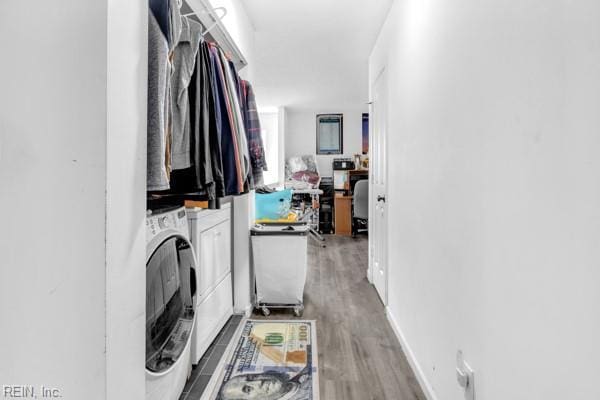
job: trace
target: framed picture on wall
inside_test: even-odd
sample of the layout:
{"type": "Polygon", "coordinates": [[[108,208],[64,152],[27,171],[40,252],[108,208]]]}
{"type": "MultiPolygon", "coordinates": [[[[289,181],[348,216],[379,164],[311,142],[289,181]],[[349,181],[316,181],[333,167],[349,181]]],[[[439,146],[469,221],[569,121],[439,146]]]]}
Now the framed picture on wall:
{"type": "Polygon", "coordinates": [[[343,114],[318,114],[316,117],[316,129],[317,138],[316,143],[317,145],[316,154],[343,154],[343,114]]]}

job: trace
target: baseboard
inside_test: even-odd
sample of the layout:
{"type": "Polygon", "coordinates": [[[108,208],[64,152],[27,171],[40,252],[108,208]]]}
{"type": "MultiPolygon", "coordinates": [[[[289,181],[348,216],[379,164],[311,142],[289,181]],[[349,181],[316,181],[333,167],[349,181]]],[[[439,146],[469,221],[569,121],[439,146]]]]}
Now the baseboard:
{"type": "Polygon", "coordinates": [[[401,329],[390,310],[389,307],[386,307],[386,314],[391,326],[398,339],[410,365],[425,395],[428,400],[438,400],[421,367],[418,362],[401,329]]]}
{"type": "Polygon", "coordinates": [[[252,305],[248,305],[246,308],[245,313],[244,313],[246,318],[250,318],[252,315],[253,307],[252,305]]]}
{"type": "Polygon", "coordinates": [[[247,318],[251,317],[253,309],[253,308],[252,304],[249,304],[242,308],[235,307],[233,311],[235,315],[236,314],[241,314],[245,316],[247,318]]]}

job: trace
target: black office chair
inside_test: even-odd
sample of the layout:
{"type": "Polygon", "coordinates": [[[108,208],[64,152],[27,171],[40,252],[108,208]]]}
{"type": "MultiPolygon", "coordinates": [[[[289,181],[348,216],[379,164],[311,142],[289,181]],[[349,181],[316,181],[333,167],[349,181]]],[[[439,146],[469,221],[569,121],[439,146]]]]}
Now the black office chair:
{"type": "Polygon", "coordinates": [[[353,194],[352,219],[352,235],[354,238],[359,231],[368,231],[369,196],[368,180],[360,180],[355,185],[353,194]]]}

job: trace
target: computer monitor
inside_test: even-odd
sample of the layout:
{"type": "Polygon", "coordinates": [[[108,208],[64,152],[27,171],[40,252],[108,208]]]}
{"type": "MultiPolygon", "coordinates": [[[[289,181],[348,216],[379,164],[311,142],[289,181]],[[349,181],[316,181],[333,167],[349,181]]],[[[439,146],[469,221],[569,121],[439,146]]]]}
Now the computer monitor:
{"type": "Polygon", "coordinates": [[[348,189],[348,171],[344,170],[335,170],[333,171],[334,179],[334,190],[339,191],[344,191],[348,189]]]}

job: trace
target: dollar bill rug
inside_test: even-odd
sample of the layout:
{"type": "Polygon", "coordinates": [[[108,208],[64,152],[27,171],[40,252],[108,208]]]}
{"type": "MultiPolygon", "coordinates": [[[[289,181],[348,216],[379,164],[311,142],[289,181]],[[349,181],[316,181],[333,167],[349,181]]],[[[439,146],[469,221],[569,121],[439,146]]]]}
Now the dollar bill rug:
{"type": "Polygon", "coordinates": [[[318,367],[318,355],[316,343],[316,330],[315,321],[285,320],[245,320],[242,324],[227,356],[219,372],[214,375],[218,376],[211,398],[215,400],[319,400],[318,367]]]}

